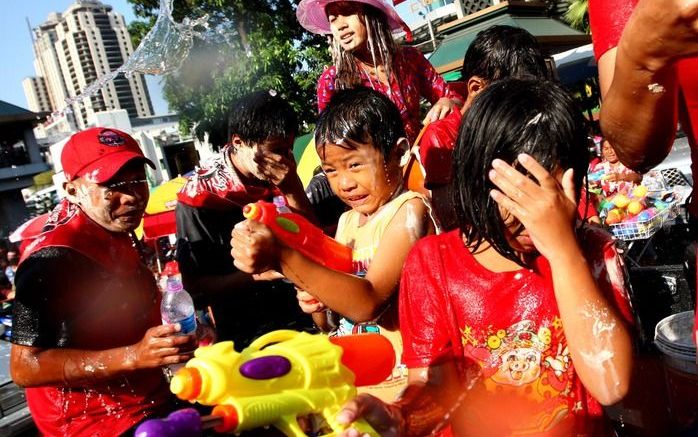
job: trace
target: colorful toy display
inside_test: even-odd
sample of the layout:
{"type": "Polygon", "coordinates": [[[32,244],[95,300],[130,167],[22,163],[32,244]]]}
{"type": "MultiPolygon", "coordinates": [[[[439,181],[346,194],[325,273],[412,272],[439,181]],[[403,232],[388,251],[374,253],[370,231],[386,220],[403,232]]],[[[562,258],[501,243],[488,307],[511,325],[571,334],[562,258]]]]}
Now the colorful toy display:
{"type": "Polygon", "coordinates": [[[301,215],[291,212],[279,212],[276,205],[262,200],[245,206],[242,212],[245,218],[263,223],[269,227],[276,237],[286,245],[298,251],[308,258],[331,269],[348,273],[353,273],[352,256],[352,250],[347,246],[343,245],[332,238],[324,234],[322,230],[314,225],[301,215]]]}
{"type": "Polygon", "coordinates": [[[651,192],[643,185],[638,185],[629,193],[619,193],[607,199],[601,199],[599,206],[600,215],[605,218],[605,223],[610,229],[614,236],[621,239],[629,240],[647,238],[655,232],[662,224],[668,213],[667,209],[671,208],[675,201],[673,192],[651,192]]]}
{"type": "MultiPolygon", "coordinates": [[[[301,437],[306,435],[298,425],[297,417],[316,413],[323,417],[334,433],[344,428],[334,420],[342,404],[356,396],[356,385],[372,385],[383,381],[391,374],[395,361],[395,354],[389,339],[377,334],[364,334],[330,338],[322,334],[315,335],[282,329],[262,336],[241,352],[235,352],[233,342],[223,342],[197,349],[194,358],[175,374],[170,385],[171,391],[181,399],[214,407],[211,415],[221,419],[214,431],[221,432],[237,432],[272,425],[289,436],[301,437]]],[[[353,425],[363,434],[378,435],[365,421],[353,425]]],[[[157,434],[144,434],[139,437],[153,436],[157,434]]],[[[156,428],[162,424],[151,425],[156,428]]]]}

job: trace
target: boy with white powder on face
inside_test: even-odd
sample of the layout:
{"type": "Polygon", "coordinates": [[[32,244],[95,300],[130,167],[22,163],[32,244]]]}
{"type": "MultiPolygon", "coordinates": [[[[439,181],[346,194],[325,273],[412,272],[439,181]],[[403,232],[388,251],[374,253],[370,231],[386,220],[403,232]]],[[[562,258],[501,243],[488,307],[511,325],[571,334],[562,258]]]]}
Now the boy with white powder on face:
{"type": "Polygon", "coordinates": [[[312,326],[311,318],[299,311],[293,287],[279,280],[280,275],[266,274],[253,276],[238,270],[234,265],[229,249],[230,234],[234,225],[243,220],[242,209],[246,204],[260,200],[271,201],[274,196],[284,195],[290,208],[301,213],[309,212],[309,204],[296,170],[292,149],[297,130],[297,118],[289,104],[274,92],[260,91],[245,95],[232,106],[229,121],[229,143],[215,156],[198,169],[178,195],[177,218],[178,260],[186,289],[191,292],[198,307],[211,305],[217,328],[218,340],[233,340],[238,349],[246,346],[256,337],[272,330],[286,328],[303,330],[312,326]]]}

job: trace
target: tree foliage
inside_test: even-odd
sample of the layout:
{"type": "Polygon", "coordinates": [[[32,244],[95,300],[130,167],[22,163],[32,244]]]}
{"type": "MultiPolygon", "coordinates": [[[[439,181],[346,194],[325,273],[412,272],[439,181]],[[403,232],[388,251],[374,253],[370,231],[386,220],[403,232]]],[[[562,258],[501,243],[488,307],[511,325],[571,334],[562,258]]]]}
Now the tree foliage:
{"type": "Polygon", "coordinates": [[[590,29],[588,13],[588,0],[573,0],[569,2],[569,7],[563,17],[566,22],[572,27],[585,33],[589,33],[590,29]]]}
{"type": "MultiPolygon", "coordinates": [[[[323,38],[304,31],[296,21],[294,1],[290,0],[174,0],[173,17],[178,22],[186,17],[195,18],[207,14],[214,20],[231,22],[232,26],[228,43],[216,43],[196,40],[188,58],[179,71],[164,78],[164,95],[171,108],[179,112],[182,128],[186,130],[194,129],[194,133],[200,137],[208,131],[212,143],[220,147],[227,139],[227,120],[230,106],[239,97],[254,90],[265,89],[275,90],[288,99],[298,113],[302,130],[310,129],[316,117],[315,90],[317,79],[323,67],[330,62],[326,43],[323,38]]],[[[127,0],[133,5],[136,16],[142,19],[129,25],[134,43],[138,43],[154,23],[159,7],[159,0],[127,0]]]]}

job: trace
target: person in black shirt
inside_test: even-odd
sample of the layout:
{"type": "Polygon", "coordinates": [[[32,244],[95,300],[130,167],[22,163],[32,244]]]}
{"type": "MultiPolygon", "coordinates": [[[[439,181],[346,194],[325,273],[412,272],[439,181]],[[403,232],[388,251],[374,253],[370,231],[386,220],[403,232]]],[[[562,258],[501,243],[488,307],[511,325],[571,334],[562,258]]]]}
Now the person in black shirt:
{"type": "Polygon", "coordinates": [[[193,295],[197,307],[211,305],[219,340],[233,340],[238,350],[246,346],[255,338],[274,329],[292,329],[303,330],[312,328],[312,320],[298,308],[294,287],[280,279],[281,275],[273,271],[253,276],[239,271],[234,265],[230,250],[231,233],[234,226],[243,220],[242,209],[246,204],[260,200],[272,201],[272,197],[284,195],[289,207],[301,213],[308,214],[310,207],[296,170],[292,149],[297,127],[296,115],[288,103],[271,92],[260,91],[241,98],[232,108],[229,123],[229,143],[219,153],[197,170],[180,192],[176,209],[177,229],[177,257],[185,288],[193,295]]]}

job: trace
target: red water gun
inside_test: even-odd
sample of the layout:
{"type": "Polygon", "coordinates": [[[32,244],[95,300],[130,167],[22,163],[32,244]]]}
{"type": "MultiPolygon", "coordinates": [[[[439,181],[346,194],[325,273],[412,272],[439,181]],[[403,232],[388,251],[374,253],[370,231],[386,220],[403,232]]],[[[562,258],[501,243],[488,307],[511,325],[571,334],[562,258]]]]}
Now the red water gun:
{"type": "Polygon", "coordinates": [[[321,229],[299,214],[291,212],[284,204],[280,206],[264,201],[247,204],[243,209],[243,216],[247,219],[257,221],[269,227],[274,234],[281,242],[317,263],[334,270],[349,273],[354,273],[352,262],[352,249],[325,235],[321,229]]]}

